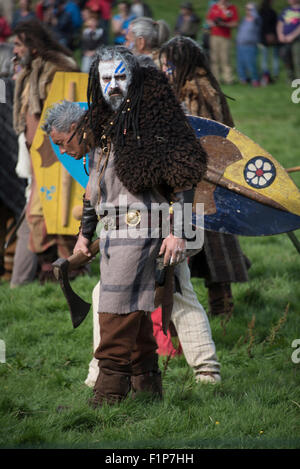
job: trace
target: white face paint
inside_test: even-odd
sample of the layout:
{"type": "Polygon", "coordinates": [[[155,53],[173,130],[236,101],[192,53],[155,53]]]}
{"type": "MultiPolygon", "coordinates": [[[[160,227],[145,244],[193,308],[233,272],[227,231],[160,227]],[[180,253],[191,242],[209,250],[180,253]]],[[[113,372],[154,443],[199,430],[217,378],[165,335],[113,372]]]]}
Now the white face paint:
{"type": "Polygon", "coordinates": [[[126,68],[125,64],[121,59],[115,59],[108,61],[104,61],[100,62],[98,68],[100,79],[100,83],[104,99],[109,103],[113,110],[117,110],[120,106],[127,94],[128,88],[131,78],[131,74],[126,68]]]}

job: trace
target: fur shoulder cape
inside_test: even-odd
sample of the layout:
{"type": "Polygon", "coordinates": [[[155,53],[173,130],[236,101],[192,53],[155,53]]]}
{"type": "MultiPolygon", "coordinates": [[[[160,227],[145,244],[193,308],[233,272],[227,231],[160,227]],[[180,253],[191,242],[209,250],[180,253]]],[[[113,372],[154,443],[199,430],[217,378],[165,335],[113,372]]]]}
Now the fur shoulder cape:
{"type": "Polygon", "coordinates": [[[203,68],[199,67],[196,70],[193,78],[186,81],[180,92],[179,98],[190,114],[215,120],[233,128],[234,123],[225,97],[216,79],[203,68]]]}
{"type": "Polygon", "coordinates": [[[139,134],[137,139],[132,129],[128,129],[123,145],[117,143],[116,139],[112,136],[115,154],[115,167],[117,175],[130,192],[137,193],[159,185],[166,185],[173,189],[195,185],[201,180],[206,169],[206,154],[189,123],[169,84],[167,77],[159,70],[144,67],[144,78],[143,95],[141,100],[139,118],[139,134]]]}
{"type": "Polygon", "coordinates": [[[17,134],[19,134],[25,130],[26,124],[25,114],[27,110],[32,114],[41,114],[44,102],[48,95],[49,89],[55,74],[58,71],[78,71],[78,67],[75,61],[70,57],[68,57],[60,53],[57,53],[57,62],[52,62],[43,60],[42,57],[38,57],[33,60],[31,64],[31,68],[25,68],[21,70],[17,76],[14,94],[14,101],[13,116],[14,128],[17,134]],[[24,93],[26,90],[26,96],[24,93]]]}

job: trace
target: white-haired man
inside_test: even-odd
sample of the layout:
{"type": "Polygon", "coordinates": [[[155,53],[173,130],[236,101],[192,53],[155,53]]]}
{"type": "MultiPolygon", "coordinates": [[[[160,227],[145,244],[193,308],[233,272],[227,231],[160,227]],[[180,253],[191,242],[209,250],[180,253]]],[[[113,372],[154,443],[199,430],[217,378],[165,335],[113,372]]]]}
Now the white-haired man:
{"type": "Polygon", "coordinates": [[[158,56],[159,47],[166,41],[167,41],[170,35],[170,29],[167,23],[163,20],[159,20],[155,21],[151,18],[145,17],[141,17],[135,19],[130,23],[126,37],[126,46],[132,50],[135,55],[146,55],[150,56],[157,66],[156,60],[158,56]]]}

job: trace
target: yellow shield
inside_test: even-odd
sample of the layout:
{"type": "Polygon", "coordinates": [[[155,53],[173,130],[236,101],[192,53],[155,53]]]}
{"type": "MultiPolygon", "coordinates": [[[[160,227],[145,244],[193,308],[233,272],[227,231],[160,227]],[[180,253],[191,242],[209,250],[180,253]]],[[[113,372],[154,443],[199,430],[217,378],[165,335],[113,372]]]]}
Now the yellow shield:
{"type": "MultiPolygon", "coordinates": [[[[76,211],[76,207],[82,206],[82,199],[84,192],[84,188],[71,176],[58,159],[53,149],[49,138],[41,128],[39,127],[35,135],[33,143],[30,151],[35,175],[39,191],[39,195],[48,233],[53,234],[76,235],[79,228],[79,221],[73,215],[76,211]]],[[[46,110],[52,105],[65,99],[73,101],[85,102],[88,78],[88,74],[80,73],[57,72],[52,83],[48,96],[45,102],[39,125],[43,123],[46,110]]]]}

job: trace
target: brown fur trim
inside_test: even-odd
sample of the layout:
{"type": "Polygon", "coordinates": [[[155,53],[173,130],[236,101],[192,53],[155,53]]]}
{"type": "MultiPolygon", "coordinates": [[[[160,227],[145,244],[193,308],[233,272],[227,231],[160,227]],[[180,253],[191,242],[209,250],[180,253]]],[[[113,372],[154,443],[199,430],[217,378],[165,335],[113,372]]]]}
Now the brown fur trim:
{"type": "Polygon", "coordinates": [[[219,86],[215,80],[212,81],[209,76],[203,68],[197,68],[194,78],[185,82],[185,84],[181,90],[179,100],[184,103],[189,113],[196,116],[212,119],[232,127],[234,126],[233,120],[226,99],[219,86]]]}
{"type": "Polygon", "coordinates": [[[44,102],[48,95],[49,89],[55,74],[58,71],[77,71],[78,69],[76,62],[72,58],[56,52],[56,62],[45,61],[40,57],[35,58],[31,63],[31,68],[24,68],[17,76],[14,94],[14,108],[13,112],[14,122],[14,128],[17,134],[18,134],[25,130],[26,126],[26,118],[25,114],[28,109],[31,114],[41,114],[44,102]],[[26,88],[27,93],[23,94],[26,88]]]}
{"type": "Polygon", "coordinates": [[[114,144],[116,171],[117,175],[130,192],[134,193],[144,191],[155,186],[164,184],[172,188],[181,187],[191,184],[195,185],[201,180],[206,168],[206,154],[189,123],[164,74],[158,70],[144,68],[144,90],[141,104],[139,120],[140,139],[141,145],[139,146],[132,129],[127,132],[124,146],[114,144]]]}

